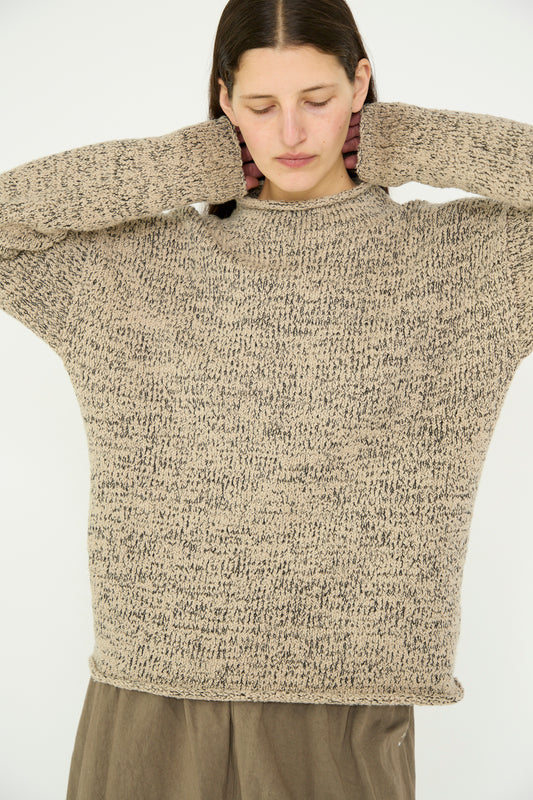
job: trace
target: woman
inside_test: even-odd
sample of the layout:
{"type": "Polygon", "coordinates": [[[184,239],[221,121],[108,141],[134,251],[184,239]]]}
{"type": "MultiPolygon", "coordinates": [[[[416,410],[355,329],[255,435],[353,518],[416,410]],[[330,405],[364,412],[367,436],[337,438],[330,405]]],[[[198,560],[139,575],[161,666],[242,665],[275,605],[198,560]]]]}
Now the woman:
{"type": "Polygon", "coordinates": [[[295,2],[230,0],[216,32],[209,120],[160,137],[99,143],[26,164],[1,176],[0,304],[61,354],[81,404],[91,455],[89,554],[96,638],[89,684],[72,757],[67,800],[330,798],[415,798],[413,706],[459,702],[464,692],[452,672],[459,629],[460,584],[477,481],[503,396],[520,360],[533,350],[531,126],[495,117],[377,102],[370,65],[350,10],[343,0],[295,2]],[[416,200],[401,206],[390,199],[386,187],[413,180],[487,195],[436,205],[416,200]],[[207,215],[189,207],[200,200],[209,202],[207,215]]]}

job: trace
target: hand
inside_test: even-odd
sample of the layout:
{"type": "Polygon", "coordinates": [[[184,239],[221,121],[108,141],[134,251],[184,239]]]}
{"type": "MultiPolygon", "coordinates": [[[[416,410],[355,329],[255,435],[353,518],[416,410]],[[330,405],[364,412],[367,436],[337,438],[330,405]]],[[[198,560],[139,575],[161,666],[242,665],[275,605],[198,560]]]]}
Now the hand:
{"type": "Polygon", "coordinates": [[[358,160],[358,152],[360,144],[360,126],[361,110],[352,114],[350,124],[348,130],[346,139],[341,152],[344,154],[344,164],[347,169],[353,169],[356,167],[358,160]]]}
{"type": "Polygon", "coordinates": [[[236,127],[236,131],[241,147],[241,155],[243,163],[243,169],[246,179],[246,187],[249,190],[259,185],[259,179],[265,176],[263,174],[256,165],[246,144],[241,133],[240,128],[236,127]]]}

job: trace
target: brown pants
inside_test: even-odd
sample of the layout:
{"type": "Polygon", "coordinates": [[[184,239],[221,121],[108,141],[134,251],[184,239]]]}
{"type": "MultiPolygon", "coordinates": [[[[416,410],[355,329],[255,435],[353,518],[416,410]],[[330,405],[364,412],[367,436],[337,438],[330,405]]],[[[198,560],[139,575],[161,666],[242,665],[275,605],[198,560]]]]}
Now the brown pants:
{"type": "Polygon", "coordinates": [[[115,687],[90,680],[80,720],[71,762],[67,800],[415,800],[414,731],[414,706],[378,706],[259,702],[214,701],[170,698],[115,687]]]}

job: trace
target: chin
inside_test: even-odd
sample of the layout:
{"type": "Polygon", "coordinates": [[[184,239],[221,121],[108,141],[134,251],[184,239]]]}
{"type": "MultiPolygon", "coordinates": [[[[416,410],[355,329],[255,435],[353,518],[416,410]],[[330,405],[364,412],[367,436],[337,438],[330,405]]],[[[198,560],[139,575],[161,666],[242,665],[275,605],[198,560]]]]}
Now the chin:
{"type": "Polygon", "coordinates": [[[290,190],[292,186],[296,189],[309,188],[319,183],[323,176],[308,173],[306,174],[294,174],[280,176],[278,174],[275,179],[269,179],[272,183],[277,185],[286,190],[290,190]]]}

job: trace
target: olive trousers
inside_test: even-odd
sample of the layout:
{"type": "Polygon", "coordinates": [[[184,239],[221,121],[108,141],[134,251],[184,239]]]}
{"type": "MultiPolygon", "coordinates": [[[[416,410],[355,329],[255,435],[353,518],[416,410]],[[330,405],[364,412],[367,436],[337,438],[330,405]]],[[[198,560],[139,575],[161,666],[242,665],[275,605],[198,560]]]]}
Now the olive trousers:
{"type": "Polygon", "coordinates": [[[90,679],[74,744],[66,800],[415,800],[414,732],[414,708],[408,705],[349,705],[179,699],[114,687],[90,679]]]}

